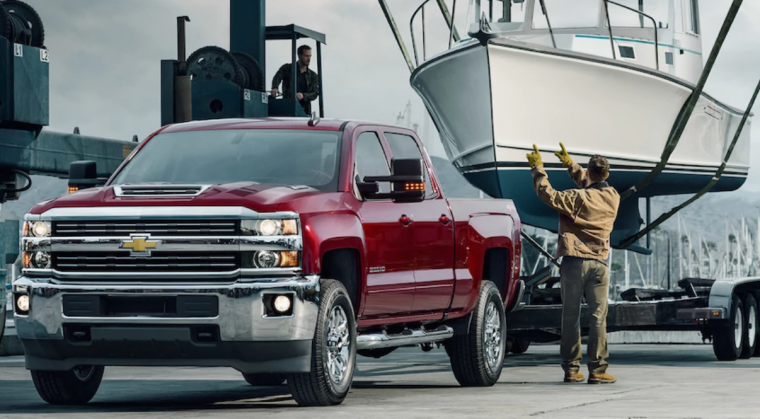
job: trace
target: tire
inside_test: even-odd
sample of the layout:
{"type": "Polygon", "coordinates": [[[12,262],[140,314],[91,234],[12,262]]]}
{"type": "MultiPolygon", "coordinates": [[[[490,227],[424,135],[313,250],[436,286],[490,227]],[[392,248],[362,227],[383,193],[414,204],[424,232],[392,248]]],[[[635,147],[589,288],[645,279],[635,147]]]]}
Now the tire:
{"type": "Polygon", "coordinates": [[[366,357],[377,359],[384,357],[395,351],[398,348],[395,347],[391,348],[370,349],[358,350],[356,354],[366,357]]]}
{"type": "Polygon", "coordinates": [[[104,370],[104,366],[84,366],[68,371],[31,371],[33,382],[36,389],[41,398],[46,402],[53,405],[82,405],[87,403],[95,396],[102,381],[104,370]]]}
{"type": "Polygon", "coordinates": [[[284,384],[286,380],[285,376],[281,374],[266,373],[260,374],[249,374],[243,373],[243,376],[247,383],[253,386],[280,386],[284,384]]]}
{"type": "Polygon", "coordinates": [[[450,359],[452,370],[459,384],[466,387],[482,387],[494,385],[500,377],[502,371],[506,342],[506,316],[500,294],[496,286],[490,281],[482,281],[478,301],[472,315],[468,332],[464,335],[456,335],[445,343],[450,359]]]}
{"type": "Polygon", "coordinates": [[[760,329],[758,329],[758,306],[756,300],[753,295],[748,293],[744,297],[743,301],[745,317],[744,318],[743,328],[742,349],[739,358],[742,359],[749,359],[756,353],[758,344],[758,338],[760,338],[760,329]]]}
{"type": "Polygon", "coordinates": [[[321,282],[320,303],[317,319],[317,325],[312,345],[311,371],[307,373],[287,375],[288,386],[295,401],[301,406],[328,406],[341,404],[350,390],[356,363],[356,325],[354,312],[350,297],[342,284],[334,280],[325,280],[321,282]],[[340,351],[330,351],[328,344],[339,344],[340,351]],[[337,357],[342,362],[334,362],[337,357]],[[338,324],[337,328],[330,325],[338,324]]]}
{"type": "Polygon", "coordinates": [[[742,301],[737,295],[733,295],[732,300],[731,313],[730,317],[726,323],[716,325],[713,334],[713,348],[716,358],[721,361],[735,361],[739,356],[742,350],[742,340],[744,333],[742,324],[744,323],[744,310],[742,301]]]}
{"type": "MultiPolygon", "coordinates": [[[[754,295],[756,303],[758,303],[758,310],[760,316],[760,302],[760,291],[756,291],[754,295]]],[[[760,342],[757,342],[755,346],[755,351],[753,355],[753,357],[760,357],[760,342]]],[[[758,338],[760,341],[760,327],[758,327],[758,338]]]]}
{"type": "Polygon", "coordinates": [[[525,353],[529,349],[531,342],[527,340],[519,339],[514,339],[511,346],[511,352],[514,354],[521,354],[525,353]]]}

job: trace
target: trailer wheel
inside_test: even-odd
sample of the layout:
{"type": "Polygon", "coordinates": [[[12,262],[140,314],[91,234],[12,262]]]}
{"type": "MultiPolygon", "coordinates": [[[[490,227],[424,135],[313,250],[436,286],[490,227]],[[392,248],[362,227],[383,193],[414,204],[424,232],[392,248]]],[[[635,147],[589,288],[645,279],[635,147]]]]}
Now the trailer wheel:
{"type": "MultiPolygon", "coordinates": [[[[754,295],[756,303],[758,305],[759,319],[760,317],[760,291],[756,291],[754,295]]],[[[760,342],[756,342],[753,357],[760,357],[760,342]]],[[[760,341],[760,327],[758,327],[757,336],[757,340],[760,341]]]]}
{"type": "Polygon", "coordinates": [[[505,353],[506,339],[506,313],[498,289],[491,281],[482,281],[478,300],[470,322],[468,333],[463,335],[456,335],[445,343],[450,359],[452,370],[458,382],[463,386],[474,387],[492,386],[497,382],[501,375],[505,353]]]}
{"type": "Polygon", "coordinates": [[[292,395],[299,406],[328,406],[341,404],[350,390],[356,365],[356,325],[354,312],[350,297],[343,284],[334,280],[323,280],[321,284],[320,305],[317,317],[317,325],[312,345],[311,369],[309,373],[292,374],[287,376],[288,385],[292,395]]]}
{"type": "Polygon", "coordinates": [[[36,389],[41,398],[46,402],[53,405],[82,405],[88,403],[96,394],[102,381],[104,370],[104,366],[80,366],[68,371],[31,371],[33,382],[36,389]]]}
{"type": "Polygon", "coordinates": [[[732,300],[731,313],[730,317],[726,323],[716,325],[713,334],[713,345],[714,353],[718,360],[723,361],[735,361],[739,356],[742,350],[743,344],[742,344],[744,333],[744,309],[742,301],[737,295],[733,295],[732,300]]]}
{"type": "Polygon", "coordinates": [[[749,292],[744,298],[743,303],[745,311],[745,317],[743,331],[744,331],[743,340],[743,346],[739,358],[744,359],[749,359],[754,355],[757,349],[758,335],[759,330],[758,327],[758,308],[756,300],[749,292]]]}

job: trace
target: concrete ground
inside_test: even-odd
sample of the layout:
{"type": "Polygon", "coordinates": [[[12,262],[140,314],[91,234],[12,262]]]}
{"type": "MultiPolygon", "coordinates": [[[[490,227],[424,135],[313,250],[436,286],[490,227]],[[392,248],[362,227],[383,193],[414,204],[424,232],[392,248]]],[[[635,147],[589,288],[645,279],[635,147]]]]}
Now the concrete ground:
{"type": "Polygon", "coordinates": [[[44,404],[38,396],[21,357],[0,357],[0,417],[71,418],[82,419],[104,415],[115,418],[142,417],[182,418],[203,417],[241,418],[245,417],[328,418],[461,418],[465,417],[652,418],[721,418],[760,417],[760,400],[756,392],[760,384],[760,358],[727,363],[716,362],[710,345],[611,345],[610,372],[618,376],[618,383],[611,385],[563,384],[557,346],[533,346],[525,355],[507,357],[501,380],[491,388],[459,388],[452,374],[443,349],[426,353],[413,349],[404,348],[380,360],[361,359],[351,393],[341,406],[326,408],[298,408],[290,397],[286,386],[275,388],[250,387],[235,370],[216,368],[108,368],[100,391],[89,405],[76,407],[55,407],[44,404]]]}

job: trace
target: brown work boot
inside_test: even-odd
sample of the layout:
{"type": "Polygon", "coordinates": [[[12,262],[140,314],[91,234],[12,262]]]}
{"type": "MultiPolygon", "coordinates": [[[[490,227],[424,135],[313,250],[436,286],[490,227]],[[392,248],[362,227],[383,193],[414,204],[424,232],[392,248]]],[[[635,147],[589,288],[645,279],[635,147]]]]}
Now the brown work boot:
{"type": "Polygon", "coordinates": [[[616,382],[615,376],[605,373],[601,374],[590,374],[588,381],[589,384],[611,384],[616,382]]]}
{"type": "Polygon", "coordinates": [[[583,381],[584,380],[584,376],[581,372],[577,372],[573,374],[567,373],[565,374],[564,381],[566,383],[578,383],[583,381]]]}

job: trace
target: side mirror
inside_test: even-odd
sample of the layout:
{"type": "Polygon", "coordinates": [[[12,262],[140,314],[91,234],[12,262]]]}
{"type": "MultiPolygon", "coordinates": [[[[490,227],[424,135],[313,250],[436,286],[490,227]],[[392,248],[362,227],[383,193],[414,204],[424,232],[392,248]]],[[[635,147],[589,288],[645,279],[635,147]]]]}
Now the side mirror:
{"type": "Polygon", "coordinates": [[[107,179],[98,178],[96,162],[92,161],[75,161],[70,164],[68,187],[68,191],[70,194],[79,190],[91,188],[104,185],[106,183],[107,179]]]}
{"type": "Polygon", "coordinates": [[[422,159],[392,159],[391,176],[368,176],[364,178],[364,182],[358,184],[359,190],[366,199],[391,199],[395,202],[400,203],[423,202],[425,194],[425,187],[423,173],[424,165],[422,159]],[[379,193],[379,188],[377,182],[391,182],[391,192],[387,193],[379,193]]]}

